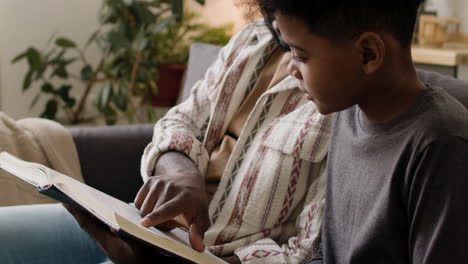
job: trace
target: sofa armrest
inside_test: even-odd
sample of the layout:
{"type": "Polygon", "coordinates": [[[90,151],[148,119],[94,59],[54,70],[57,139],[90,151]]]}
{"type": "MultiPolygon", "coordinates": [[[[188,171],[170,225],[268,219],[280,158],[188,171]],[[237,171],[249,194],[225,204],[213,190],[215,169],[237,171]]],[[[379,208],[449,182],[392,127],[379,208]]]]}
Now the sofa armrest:
{"type": "Polygon", "coordinates": [[[137,124],[133,125],[92,127],[78,127],[70,128],[71,133],[77,149],[83,176],[87,184],[114,197],[126,202],[132,202],[143,182],[140,173],[140,162],[144,149],[151,140],[153,132],[154,124],[137,124]]]}

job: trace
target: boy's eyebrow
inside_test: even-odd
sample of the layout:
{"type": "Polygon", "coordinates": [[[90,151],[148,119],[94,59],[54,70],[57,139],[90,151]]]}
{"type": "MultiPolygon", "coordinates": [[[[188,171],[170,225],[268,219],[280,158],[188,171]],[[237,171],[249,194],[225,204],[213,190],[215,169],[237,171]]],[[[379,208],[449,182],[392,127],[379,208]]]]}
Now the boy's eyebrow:
{"type": "Polygon", "coordinates": [[[284,43],[288,45],[288,46],[303,52],[307,52],[305,49],[298,46],[292,43],[287,42],[283,40],[284,43]]]}
{"type": "Polygon", "coordinates": [[[280,41],[287,45],[288,46],[296,49],[303,52],[308,52],[305,49],[298,46],[292,43],[291,43],[284,41],[283,37],[282,36],[281,31],[278,29],[276,29],[276,33],[279,37],[280,41]]]}

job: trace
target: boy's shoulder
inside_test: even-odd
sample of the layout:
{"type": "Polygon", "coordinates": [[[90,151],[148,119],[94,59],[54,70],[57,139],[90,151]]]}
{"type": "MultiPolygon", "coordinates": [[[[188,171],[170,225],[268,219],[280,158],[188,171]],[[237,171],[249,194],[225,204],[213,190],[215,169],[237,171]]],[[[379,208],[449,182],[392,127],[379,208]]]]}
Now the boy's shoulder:
{"type": "Polygon", "coordinates": [[[426,91],[423,100],[419,106],[420,110],[420,114],[416,116],[414,127],[419,128],[415,133],[423,133],[428,139],[437,140],[441,140],[452,137],[459,137],[468,140],[468,111],[466,107],[446,92],[444,88],[436,86],[429,86],[426,91]]]}
{"type": "Polygon", "coordinates": [[[461,139],[468,142],[468,112],[467,108],[449,94],[442,87],[428,86],[417,97],[408,110],[399,117],[386,123],[374,124],[366,120],[361,111],[357,105],[336,114],[333,125],[333,133],[334,141],[342,139],[346,141],[351,137],[366,144],[373,142],[377,144],[381,143],[411,146],[411,149],[418,151],[423,149],[430,144],[436,142],[442,142],[447,140],[454,141],[461,139]]]}

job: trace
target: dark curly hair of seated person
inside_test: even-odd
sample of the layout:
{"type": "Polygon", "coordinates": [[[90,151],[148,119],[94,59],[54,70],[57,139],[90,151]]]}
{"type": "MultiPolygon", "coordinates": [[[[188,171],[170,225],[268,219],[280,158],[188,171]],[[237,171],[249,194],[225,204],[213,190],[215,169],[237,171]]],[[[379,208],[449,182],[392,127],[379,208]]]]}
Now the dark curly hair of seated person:
{"type": "Polygon", "coordinates": [[[247,17],[252,18],[259,14],[263,15],[270,27],[276,13],[278,12],[285,15],[301,19],[313,34],[333,40],[338,41],[342,41],[351,40],[363,33],[368,31],[385,32],[392,34],[401,44],[404,47],[409,47],[412,41],[414,28],[418,10],[424,0],[395,0],[387,1],[365,0],[237,0],[235,3],[243,8],[247,17]]]}

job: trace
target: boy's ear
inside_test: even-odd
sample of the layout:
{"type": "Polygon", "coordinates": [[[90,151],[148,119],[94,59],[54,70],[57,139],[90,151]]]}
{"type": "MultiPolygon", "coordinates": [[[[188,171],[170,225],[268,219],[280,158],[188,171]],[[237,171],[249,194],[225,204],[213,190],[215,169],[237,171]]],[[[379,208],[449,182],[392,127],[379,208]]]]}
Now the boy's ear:
{"type": "Polygon", "coordinates": [[[358,49],[360,56],[361,68],[365,74],[369,75],[375,73],[383,65],[385,58],[386,49],[385,44],[381,36],[373,32],[366,32],[361,34],[355,42],[356,48],[358,49]]]}

